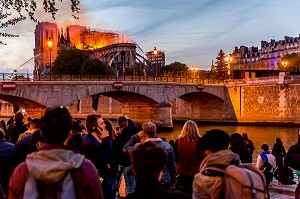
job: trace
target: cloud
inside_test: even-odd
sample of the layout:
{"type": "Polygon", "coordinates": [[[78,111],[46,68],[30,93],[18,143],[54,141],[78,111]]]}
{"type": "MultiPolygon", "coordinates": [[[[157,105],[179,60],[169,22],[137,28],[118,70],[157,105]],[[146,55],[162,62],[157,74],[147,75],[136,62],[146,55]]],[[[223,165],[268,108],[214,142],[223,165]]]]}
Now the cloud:
{"type": "MultiPolygon", "coordinates": [[[[273,35],[276,40],[282,39],[286,35],[295,37],[299,35],[298,21],[300,14],[298,11],[300,4],[300,0],[290,0],[286,3],[281,0],[254,0],[250,1],[246,0],[163,0],[154,0],[150,1],[142,0],[82,0],[80,5],[81,9],[78,20],[72,19],[69,4],[65,4],[68,0],[58,5],[60,9],[57,18],[58,27],[74,24],[83,25],[94,28],[113,30],[126,34],[132,39],[138,43],[144,51],[150,51],[155,46],[159,49],[166,52],[167,64],[176,61],[180,61],[189,65],[197,65],[210,68],[212,58],[214,60],[221,48],[227,53],[231,53],[235,46],[245,45],[248,46],[255,45],[260,46],[260,41],[265,40],[269,41],[273,35]]],[[[28,21],[6,30],[15,33],[19,33],[21,37],[12,39],[6,40],[10,46],[0,47],[0,68],[7,67],[9,72],[15,67],[17,67],[33,56],[34,38],[34,32],[35,24],[28,21]]],[[[42,20],[52,20],[50,16],[40,11],[36,15],[42,20]]],[[[26,67],[34,67],[28,63],[26,67]]]]}

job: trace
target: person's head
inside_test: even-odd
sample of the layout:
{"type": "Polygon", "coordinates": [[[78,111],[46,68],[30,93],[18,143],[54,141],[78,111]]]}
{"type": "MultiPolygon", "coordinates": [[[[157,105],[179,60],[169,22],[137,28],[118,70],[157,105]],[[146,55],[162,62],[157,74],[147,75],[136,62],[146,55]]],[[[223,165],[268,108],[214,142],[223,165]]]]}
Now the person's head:
{"type": "Polygon", "coordinates": [[[169,140],[169,144],[172,146],[176,145],[175,144],[174,140],[169,140]]]}
{"type": "Polygon", "coordinates": [[[14,117],[15,124],[16,123],[22,123],[24,118],[23,113],[21,112],[17,112],[14,117]]]}
{"type": "Polygon", "coordinates": [[[75,135],[81,135],[84,128],[84,127],[80,120],[74,119],[73,122],[72,134],[75,135]]]}
{"type": "Polygon", "coordinates": [[[166,142],[166,138],[165,137],[161,137],[161,140],[165,142],[166,142]]]}
{"type": "Polygon", "coordinates": [[[113,125],[111,121],[107,119],[105,121],[104,119],[105,126],[106,124],[106,129],[109,133],[110,137],[112,137],[114,129],[113,130],[113,125]]]}
{"type": "Polygon", "coordinates": [[[222,150],[228,149],[230,137],[229,136],[225,131],[218,129],[214,129],[206,132],[200,139],[197,144],[197,149],[200,150],[209,151],[213,153],[222,150]]]}
{"type": "Polygon", "coordinates": [[[137,180],[144,179],[155,178],[159,179],[161,173],[164,169],[167,161],[167,155],[165,151],[159,145],[154,142],[147,142],[139,144],[135,148],[131,154],[131,164],[132,168],[137,180]]]}
{"type": "Polygon", "coordinates": [[[245,140],[249,139],[248,138],[248,136],[246,132],[242,132],[242,136],[244,139],[245,140]]]}
{"type": "Polygon", "coordinates": [[[29,125],[29,129],[31,130],[35,129],[39,129],[40,127],[40,119],[39,118],[35,118],[31,120],[29,125]]]}
{"type": "Polygon", "coordinates": [[[5,138],[5,133],[3,129],[1,127],[0,129],[0,139],[5,138]]]}
{"type": "Polygon", "coordinates": [[[145,133],[148,138],[151,138],[156,137],[157,129],[155,124],[151,122],[147,122],[142,124],[142,129],[144,133],[145,133]]]}
{"type": "Polygon", "coordinates": [[[126,117],[124,116],[120,116],[122,117],[119,117],[117,121],[120,128],[123,129],[127,127],[128,127],[128,121],[126,117]]]}
{"type": "Polygon", "coordinates": [[[276,138],[276,144],[282,145],[282,142],[280,138],[276,138]]]}
{"type": "Polygon", "coordinates": [[[67,139],[71,133],[71,131],[73,123],[72,118],[69,112],[66,108],[57,107],[57,108],[48,109],[45,113],[40,122],[40,128],[42,136],[44,139],[46,143],[53,144],[64,144],[67,139]]]}
{"type": "Polygon", "coordinates": [[[230,144],[232,147],[235,146],[245,146],[245,142],[242,136],[243,135],[241,135],[238,133],[234,133],[230,135],[230,144]]]}
{"type": "Polygon", "coordinates": [[[86,121],[86,127],[89,133],[93,133],[94,132],[98,133],[98,127],[102,130],[104,130],[106,126],[102,118],[101,119],[101,115],[88,115],[86,121]]]}
{"type": "Polygon", "coordinates": [[[192,120],[188,120],[184,125],[182,129],[181,133],[179,137],[187,140],[193,140],[197,141],[199,140],[201,136],[200,136],[197,124],[193,121],[192,120]]]}
{"type": "Polygon", "coordinates": [[[263,144],[261,147],[262,150],[264,151],[268,151],[268,145],[267,144],[263,144]]]}
{"type": "Polygon", "coordinates": [[[32,135],[31,140],[30,138],[29,149],[28,148],[29,153],[31,153],[37,151],[45,142],[45,141],[41,135],[40,132],[40,130],[36,130],[32,135]]]}

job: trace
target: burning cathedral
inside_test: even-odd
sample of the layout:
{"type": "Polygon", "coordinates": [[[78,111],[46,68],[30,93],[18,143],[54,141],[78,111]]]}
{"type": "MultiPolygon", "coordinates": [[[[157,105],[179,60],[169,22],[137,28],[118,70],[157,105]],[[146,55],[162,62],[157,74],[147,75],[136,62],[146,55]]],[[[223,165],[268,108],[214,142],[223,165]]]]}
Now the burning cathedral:
{"type": "Polygon", "coordinates": [[[142,50],[133,40],[123,35],[118,34],[117,32],[97,29],[91,29],[84,26],[74,25],[68,26],[64,31],[63,29],[59,30],[56,23],[43,22],[36,24],[35,34],[34,63],[34,74],[41,74],[45,69],[49,68],[57,56],[59,49],[79,49],[88,51],[90,57],[98,59],[117,70],[127,67],[137,66],[146,71],[149,66],[149,62],[145,57],[142,50]]]}

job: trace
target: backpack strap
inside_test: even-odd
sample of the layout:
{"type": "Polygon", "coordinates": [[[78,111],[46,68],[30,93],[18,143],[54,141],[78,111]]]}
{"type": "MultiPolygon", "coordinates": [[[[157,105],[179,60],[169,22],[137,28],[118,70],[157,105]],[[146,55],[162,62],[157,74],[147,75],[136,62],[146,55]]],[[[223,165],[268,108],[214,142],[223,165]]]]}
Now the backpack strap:
{"type": "Polygon", "coordinates": [[[251,187],[252,189],[251,188],[252,199],[257,199],[256,194],[256,190],[252,187],[254,187],[253,180],[251,176],[248,172],[248,168],[247,170],[244,166],[243,168],[245,168],[245,171],[247,175],[250,182],[251,187]]]}
{"type": "Polygon", "coordinates": [[[206,170],[202,171],[202,174],[206,176],[224,176],[224,173],[225,172],[212,169],[204,169],[206,170]]]}

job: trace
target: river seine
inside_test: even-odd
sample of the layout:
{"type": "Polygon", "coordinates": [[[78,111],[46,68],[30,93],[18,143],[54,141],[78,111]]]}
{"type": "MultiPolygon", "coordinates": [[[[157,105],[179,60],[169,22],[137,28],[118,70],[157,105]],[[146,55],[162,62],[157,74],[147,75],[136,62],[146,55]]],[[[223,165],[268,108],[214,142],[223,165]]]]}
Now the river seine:
{"type": "MultiPolygon", "coordinates": [[[[235,132],[242,133],[243,131],[247,133],[249,138],[253,141],[255,148],[253,159],[256,163],[256,156],[260,153],[260,149],[261,145],[265,143],[269,145],[269,149],[271,150],[275,142],[275,138],[281,138],[283,144],[287,150],[293,144],[297,143],[298,137],[298,127],[281,127],[275,126],[277,127],[267,126],[238,126],[216,125],[202,125],[198,124],[200,135],[203,135],[207,131],[213,129],[220,129],[226,131],[229,135],[235,132]]],[[[171,139],[175,141],[179,136],[184,123],[175,123],[174,126],[173,131],[166,131],[158,133],[158,137],[164,137],[167,139],[167,143],[171,139]]]]}

